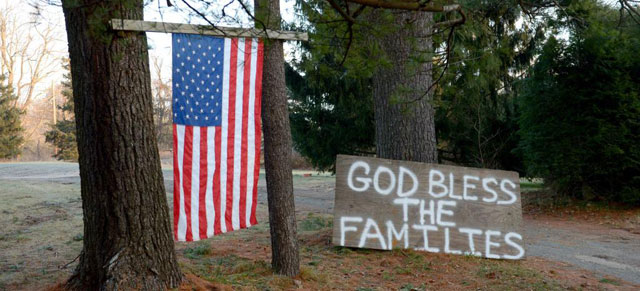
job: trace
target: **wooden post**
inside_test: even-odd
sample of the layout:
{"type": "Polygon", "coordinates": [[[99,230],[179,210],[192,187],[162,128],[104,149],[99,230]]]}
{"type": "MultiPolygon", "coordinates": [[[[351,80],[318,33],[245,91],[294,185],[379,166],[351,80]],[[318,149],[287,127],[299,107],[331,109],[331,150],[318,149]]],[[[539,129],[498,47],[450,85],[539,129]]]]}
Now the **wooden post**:
{"type": "MultiPolygon", "coordinates": [[[[54,82],[52,80],[51,85],[51,92],[53,116],[53,126],[56,126],[57,122],[57,108],[55,92],[54,86],[54,82]]],[[[54,155],[57,155],[58,151],[58,148],[57,148],[54,143],[53,148],[54,155]]]]}
{"type": "Polygon", "coordinates": [[[238,28],[218,26],[185,24],[177,23],[157,22],[123,19],[113,19],[110,21],[112,30],[133,31],[158,32],[169,33],[179,33],[196,34],[229,37],[253,37],[273,39],[284,40],[297,40],[308,41],[308,34],[303,32],[289,31],[283,31],[268,29],[244,28],[238,28]]]}
{"type": "Polygon", "coordinates": [[[53,124],[55,125],[57,122],[57,107],[55,95],[54,88],[54,84],[52,80],[51,87],[51,92],[53,108],[53,124]]]}

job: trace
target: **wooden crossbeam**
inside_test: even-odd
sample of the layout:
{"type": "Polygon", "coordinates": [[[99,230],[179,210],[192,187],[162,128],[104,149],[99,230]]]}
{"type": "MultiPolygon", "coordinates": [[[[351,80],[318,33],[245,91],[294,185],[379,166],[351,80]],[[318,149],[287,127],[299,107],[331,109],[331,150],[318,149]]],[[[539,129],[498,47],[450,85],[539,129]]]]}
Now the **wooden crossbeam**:
{"type": "Polygon", "coordinates": [[[137,20],[119,19],[111,19],[111,26],[113,30],[132,31],[158,32],[169,33],[181,33],[220,36],[225,37],[252,37],[273,39],[286,40],[297,40],[308,41],[308,34],[304,32],[288,31],[279,31],[267,29],[266,30],[251,28],[240,28],[203,25],[197,25],[177,23],[157,22],[137,20]]]}

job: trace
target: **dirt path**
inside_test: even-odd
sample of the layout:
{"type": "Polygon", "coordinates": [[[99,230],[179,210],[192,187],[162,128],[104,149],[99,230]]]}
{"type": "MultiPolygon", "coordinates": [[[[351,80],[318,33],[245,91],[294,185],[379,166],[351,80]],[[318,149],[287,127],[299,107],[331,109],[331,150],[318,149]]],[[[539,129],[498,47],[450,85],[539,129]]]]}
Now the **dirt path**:
{"type": "MultiPolygon", "coordinates": [[[[82,220],[79,193],[78,165],[71,163],[12,163],[0,165],[0,291],[3,282],[28,281],[30,274],[51,274],[52,278],[58,276],[60,272],[69,272],[72,265],[67,268],[59,268],[74,258],[81,248],[82,220]],[[53,237],[39,234],[39,229],[52,228],[75,228],[53,237]],[[23,241],[21,248],[16,248],[13,240],[23,241]]],[[[567,268],[590,270],[597,276],[597,280],[614,277],[640,285],[640,234],[636,232],[593,223],[551,217],[526,215],[524,221],[524,233],[528,255],[535,262],[537,256],[546,260],[564,262],[567,268]]],[[[331,214],[333,210],[334,190],[334,178],[323,176],[304,177],[294,172],[294,185],[297,212],[331,214]]],[[[259,182],[259,203],[265,210],[266,200],[266,187],[263,174],[259,182]]],[[[172,170],[164,169],[166,189],[172,189],[172,170]]]]}
{"type": "MultiPolygon", "coordinates": [[[[635,233],[625,229],[613,228],[608,226],[553,217],[541,216],[533,217],[525,214],[524,223],[524,236],[526,243],[527,256],[544,258],[548,260],[568,263],[575,268],[580,268],[592,271],[601,276],[613,276],[640,285],[640,233],[635,233]]],[[[294,186],[296,198],[296,208],[315,212],[332,213],[333,209],[335,181],[331,178],[315,177],[311,178],[295,177],[294,186]]]]}
{"type": "Polygon", "coordinates": [[[542,257],[552,260],[560,261],[601,274],[611,275],[633,283],[640,284],[640,234],[633,233],[626,229],[619,229],[596,224],[585,224],[580,222],[546,217],[539,217],[533,218],[525,216],[525,237],[527,241],[527,247],[528,255],[542,257]]]}

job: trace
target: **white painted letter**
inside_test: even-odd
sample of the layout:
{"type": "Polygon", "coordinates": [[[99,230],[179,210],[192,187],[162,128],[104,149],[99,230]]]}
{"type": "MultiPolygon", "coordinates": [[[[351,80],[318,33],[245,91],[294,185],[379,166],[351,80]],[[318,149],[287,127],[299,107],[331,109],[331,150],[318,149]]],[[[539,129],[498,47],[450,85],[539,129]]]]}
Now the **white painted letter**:
{"type": "Polygon", "coordinates": [[[360,187],[356,187],[353,183],[353,176],[355,169],[361,167],[365,169],[364,173],[368,176],[370,169],[369,165],[365,162],[361,161],[357,161],[352,164],[349,170],[347,181],[348,182],[348,186],[354,191],[359,192],[363,192],[367,190],[370,186],[371,180],[371,178],[365,178],[359,177],[355,179],[363,184],[364,185],[360,187]]]}
{"type": "Polygon", "coordinates": [[[460,254],[462,254],[463,253],[459,250],[451,250],[450,247],[449,228],[445,228],[445,244],[444,249],[445,253],[460,254]]]}
{"type": "Polygon", "coordinates": [[[413,205],[417,205],[421,202],[420,201],[419,199],[411,198],[398,198],[394,199],[394,204],[399,205],[401,204],[403,207],[403,221],[406,222],[408,221],[408,206],[409,204],[413,205]]]}
{"type": "Polygon", "coordinates": [[[462,196],[454,194],[455,190],[455,181],[453,173],[450,173],[449,176],[449,197],[453,199],[462,200],[463,198],[462,196]]]}
{"type": "Polygon", "coordinates": [[[344,216],[340,218],[340,222],[341,236],[340,245],[343,246],[345,245],[345,232],[350,231],[357,231],[357,227],[353,226],[345,226],[346,221],[347,222],[356,222],[360,223],[364,220],[360,217],[350,217],[344,216]]]}
{"type": "Polygon", "coordinates": [[[505,235],[505,240],[506,244],[507,244],[518,250],[518,254],[516,255],[503,255],[503,258],[508,259],[519,259],[523,257],[525,252],[522,246],[512,241],[511,238],[513,237],[522,241],[522,237],[520,234],[513,232],[509,232],[509,233],[505,235]]]}
{"type": "Polygon", "coordinates": [[[417,190],[419,185],[417,177],[412,171],[402,166],[399,167],[398,188],[397,193],[398,197],[405,197],[412,196],[417,190]],[[409,175],[413,181],[412,182],[412,186],[411,190],[405,192],[403,187],[405,174],[409,175]]]}
{"type": "Polygon", "coordinates": [[[378,238],[378,239],[380,243],[381,249],[387,249],[385,241],[383,236],[376,222],[370,218],[368,218],[366,224],[362,233],[360,241],[358,247],[362,249],[365,245],[367,239],[372,238],[378,238]],[[371,235],[370,230],[372,227],[375,231],[376,232],[372,234],[371,235]]]}
{"type": "Polygon", "coordinates": [[[499,259],[500,257],[501,256],[495,254],[491,254],[491,247],[494,246],[498,247],[501,245],[498,243],[491,242],[491,236],[498,236],[502,233],[498,231],[487,230],[486,232],[485,230],[485,257],[490,258],[499,259]]]}
{"type": "Polygon", "coordinates": [[[492,198],[487,199],[489,198],[484,197],[481,199],[485,202],[492,203],[497,201],[498,195],[493,189],[489,188],[488,183],[494,183],[497,187],[498,183],[495,178],[491,177],[492,178],[486,178],[482,180],[483,188],[488,193],[492,194],[492,198]]]}
{"type": "Polygon", "coordinates": [[[388,168],[383,166],[379,166],[376,171],[373,178],[373,182],[375,190],[380,194],[385,195],[386,195],[390,194],[395,186],[396,181],[395,174],[388,168]],[[379,183],[380,182],[379,177],[382,172],[386,172],[389,176],[389,184],[387,189],[381,189],[379,183]]]}
{"type": "Polygon", "coordinates": [[[443,173],[437,170],[433,169],[430,171],[429,178],[429,194],[435,198],[441,198],[447,195],[448,190],[444,183],[445,177],[443,173]],[[434,186],[437,186],[443,189],[441,192],[437,193],[436,194],[433,190],[434,186]],[[434,178],[435,174],[436,175],[440,176],[438,180],[434,180],[434,178]]]}
{"type": "Polygon", "coordinates": [[[430,219],[430,223],[431,225],[435,224],[434,200],[429,200],[429,210],[425,209],[425,200],[421,200],[420,205],[420,222],[423,226],[425,223],[424,215],[429,215],[430,219]]]}
{"type": "Polygon", "coordinates": [[[393,247],[393,238],[395,237],[396,240],[400,240],[404,238],[404,248],[408,248],[409,243],[408,232],[408,226],[405,222],[402,227],[400,232],[397,232],[392,221],[388,220],[386,223],[388,235],[388,249],[392,249],[393,247]]]}
{"type": "Polygon", "coordinates": [[[498,200],[497,205],[501,205],[512,204],[517,200],[515,193],[505,187],[505,184],[509,184],[512,189],[515,190],[516,186],[513,182],[507,179],[503,180],[500,185],[500,189],[505,193],[511,197],[511,199],[507,201],[499,201],[498,200]]]}
{"type": "Polygon", "coordinates": [[[422,230],[423,234],[424,248],[424,250],[430,252],[438,253],[440,252],[439,248],[431,248],[429,247],[428,238],[428,231],[437,231],[438,227],[431,225],[419,225],[415,224],[411,227],[416,230],[422,230]]]}
{"type": "Polygon", "coordinates": [[[471,184],[467,181],[472,180],[479,181],[479,178],[475,176],[464,175],[463,180],[463,198],[466,200],[476,201],[478,198],[477,196],[473,196],[469,195],[467,189],[474,189],[477,187],[473,184],[471,184]]]}
{"type": "Polygon", "coordinates": [[[443,206],[450,206],[455,207],[456,205],[456,201],[444,200],[439,200],[437,203],[437,216],[436,223],[441,226],[448,226],[455,227],[457,223],[453,222],[442,221],[442,215],[445,214],[443,215],[453,216],[453,211],[443,209],[443,206]]]}
{"type": "Polygon", "coordinates": [[[482,230],[478,229],[466,228],[459,228],[459,232],[468,234],[469,242],[469,247],[470,251],[468,252],[464,252],[465,255],[482,256],[481,252],[476,252],[473,237],[473,235],[482,235],[482,230]]]}

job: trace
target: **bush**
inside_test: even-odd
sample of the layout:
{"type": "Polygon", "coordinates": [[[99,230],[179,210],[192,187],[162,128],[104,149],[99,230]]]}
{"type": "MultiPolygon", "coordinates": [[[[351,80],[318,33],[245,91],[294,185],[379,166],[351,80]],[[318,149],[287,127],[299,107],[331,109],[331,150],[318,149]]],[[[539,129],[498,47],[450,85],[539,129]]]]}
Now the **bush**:
{"type": "Polygon", "coordinates": [[[4,86],[5,77],[0,74],[0,159],[8,159],[17,157],[21,152],[21,146],[23,143],[24,139],[22,135],[24,130],[21,125],[21,115],[25,112],[16,105],[17,101],[17,97],[13,94],[13,90],[9,85],[4,86]]]}
{"type": "Polygon", "coordinates": [[[625,203],[640,204],[640,61],[637,50],[640,46],[640,27],[633,23],[619,23],[617,11],[592,2],[582,2],[580,7],[573,7],[574,12],[581,15],[573,15],[569,21],[571,36],[566,43],[551,37],[546,43],[537,62],[524,82],[520,103],[521,115],[519,119],[521,141],[519,145],[529,174],[542,177],[560,194],[581,199],[617,200],[625,203]]]}

